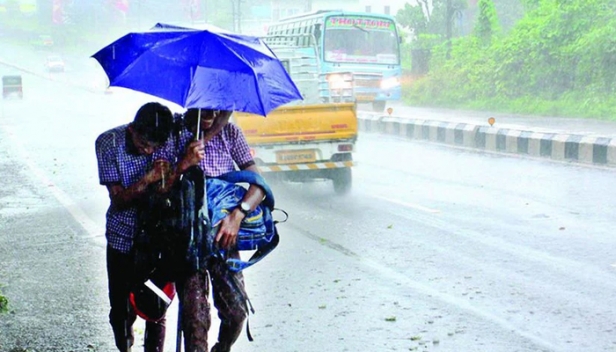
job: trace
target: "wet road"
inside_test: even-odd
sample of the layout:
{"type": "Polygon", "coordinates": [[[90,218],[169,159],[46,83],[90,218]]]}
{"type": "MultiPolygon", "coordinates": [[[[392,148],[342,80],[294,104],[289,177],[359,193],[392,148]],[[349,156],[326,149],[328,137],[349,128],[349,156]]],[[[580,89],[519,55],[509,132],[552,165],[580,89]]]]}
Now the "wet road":
{"type": "MultiPolygon", "coordinates": [[[[246,272],[248,288],[257,313],[249,319],[255,340],[251,344],[242,335],[234,351],[534,351],[616,351],[616,322],[614,238],[611,231],[616,224],[613,170],[577,166],[467,151],[367,134],[360,135],[352,195],[336,198],[329,183],[274,185],[279,207],[291,213],[290,221],[280,226],[282,245],[263,262],[246,272]]],[[[98,185],[93,141],[100,132],[131,120],[137,108],[149,98],[122,90],[110,95],[97,94],[24,75],[26,100],[1,101],[0,120],[0,158],[5,186],[0,198],[0,285],[12,303],[13,314],[0,316],[0,352],[18,346],[38,351],[111,351],[111,336],[106,323],[107,310],[103,228],[107,199],[105,189],[98,185]]],[[[173,317],[169,318],[168,351],[173,350],[173,317]]]]}

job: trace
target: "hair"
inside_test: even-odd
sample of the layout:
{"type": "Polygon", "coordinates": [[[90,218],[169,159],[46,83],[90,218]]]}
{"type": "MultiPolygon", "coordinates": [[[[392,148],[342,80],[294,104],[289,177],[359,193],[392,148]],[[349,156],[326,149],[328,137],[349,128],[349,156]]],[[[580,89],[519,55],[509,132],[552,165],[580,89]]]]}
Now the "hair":
{"type": "Polygon", "coordinates": [[[159,145],[165,143],[172,132],[173,126],[173,116],[168,107],[156,102],[151,102],[143,105],[137,112],[134,120],[131,125],[135,132],[136,132],[149,142],[159,145]]]}
{"type": "Polygon", "coordinates": [[[201,110],[201,118],[205,118],[205,116],[212,116],[215,112],[219,113],[214,117],[221,117],[226,115],[230,115],[232,111],[223,110],[209,109],[204,109],[190,108],[185,112],[184,117],[184,122],[187,127],[194,127],[197,123],[198,118],[199,114],[199,110],[201,110]]]}

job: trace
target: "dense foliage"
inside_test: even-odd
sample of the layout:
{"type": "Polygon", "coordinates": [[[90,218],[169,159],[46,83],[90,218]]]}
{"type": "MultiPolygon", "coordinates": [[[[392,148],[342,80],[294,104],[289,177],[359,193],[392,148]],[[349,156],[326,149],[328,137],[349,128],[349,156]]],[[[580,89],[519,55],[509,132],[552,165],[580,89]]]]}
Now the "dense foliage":
{"type": "Polygon", "coordinates": [[[443,43],[432,46],[429,74],[419,81],[415,80],[406,90],[406,98],[410,103],[417,104],[472,108],[498,109],[507,111],[568,116],[585,116],[612,119],[616,119],[616,25],[616,3],[612,0],[526,0],[527,13],[507,34],[498,30],[498,23],[492,0],[479,0],[479,13],[472,35],[456,38],[452,44],[450,59],[446,59],[447,46],[443,43]]]}

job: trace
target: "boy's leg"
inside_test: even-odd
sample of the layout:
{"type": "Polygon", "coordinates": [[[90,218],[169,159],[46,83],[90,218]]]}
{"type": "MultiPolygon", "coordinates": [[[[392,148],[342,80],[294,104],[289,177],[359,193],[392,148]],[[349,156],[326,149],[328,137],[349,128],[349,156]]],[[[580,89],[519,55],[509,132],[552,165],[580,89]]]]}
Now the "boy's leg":
{"type": "Polygon", "coordinates": [[[209,327],[211,322],[210,315],[210,308],[208,300],[209,292],[209,288],[208,275],[206,270],[201,270],[188,277],[185,281],[178,285],[178,293],[181,300],[182,312],[181,311],[182,328],[185,344],[185,352],[208,352],[208,345],[207,340],[209,327]]]}
{"type": "MultiPolygon", "coordinates": [[[[213,260],[209,266],[212,284],[214,304],[218,311],[218,315],[221,321],[219,330],[218,341],[214,349],[216,351],[224,352],[229,351],[241,333],[244,322],[248,314],[245,290],[243,276],[241,272],[235,273],[229,270],[224,262],[217,260],[213,260]]],[[[239,252],[235,251],[229,253],[229,257],[239,259],[239,252]]]]}
{"type": "Polygon", "coordinates": [[[133,326],[136,316],[130,307],[128,299],[131,279],[130,272],[127,268],[132,268],[133,262],[131,256],[108,247],[107,248],[107,257],[108,290],[110,305],[109,319],[114,335],[116,346],[120,352],[129,352],[134,342],[133,326]]]}
{"type": "Polygon", "coordinates": [[[166,330],[166,317],[157,322],[146,322],[145,330],[144,343],[144,352],[164,352],[164,346],[166,330]]]}

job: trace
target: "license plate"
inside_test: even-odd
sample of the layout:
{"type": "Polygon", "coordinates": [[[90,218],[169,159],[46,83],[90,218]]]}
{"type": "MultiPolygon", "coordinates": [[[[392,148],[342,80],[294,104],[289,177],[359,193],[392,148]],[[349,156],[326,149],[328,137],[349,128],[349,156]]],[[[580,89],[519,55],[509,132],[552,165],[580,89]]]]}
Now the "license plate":
{"type": "Polygon", "coordinates": [[[356,100],[359,101],[374,101],[375,97],[376,96],[366,95],[356,95],[356,100]]]}
{"type": "Polygon", "coordinates": [[[290,164],[297,163],[314,162],[316,159],[316,154],[314,150],[296,150],[294,151],[281,151],[276,154],[277,163],[282,164],[290,164]]]}

